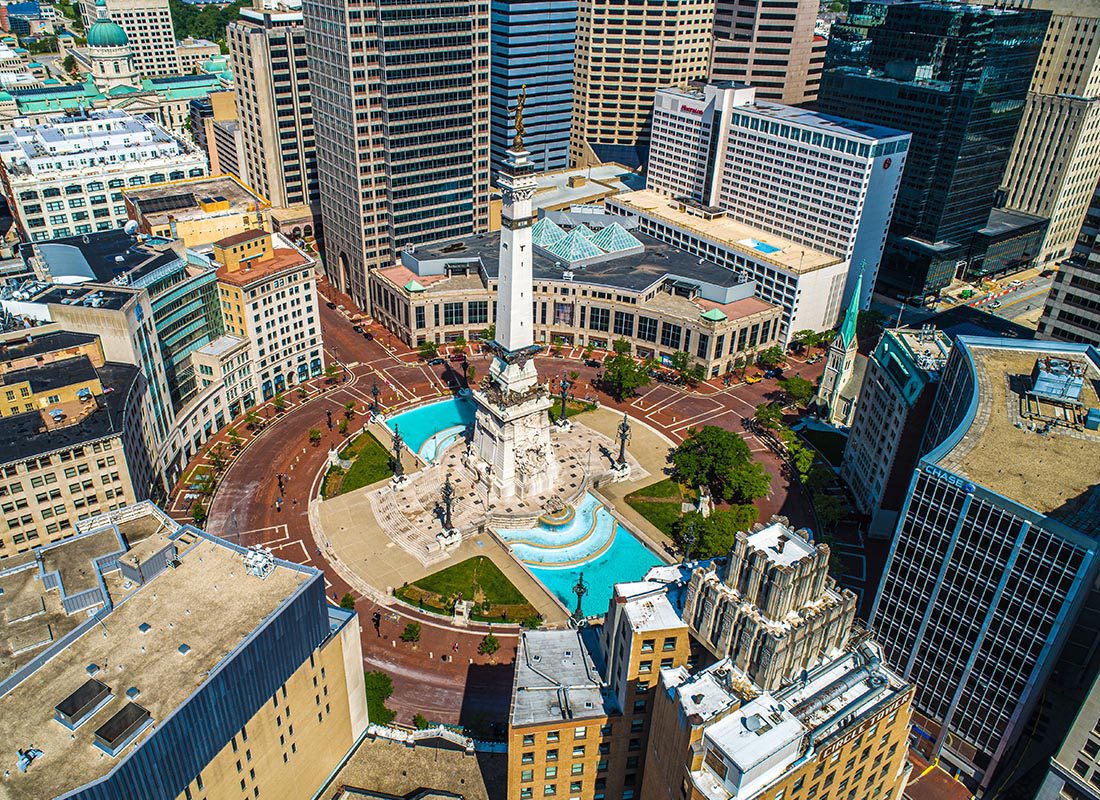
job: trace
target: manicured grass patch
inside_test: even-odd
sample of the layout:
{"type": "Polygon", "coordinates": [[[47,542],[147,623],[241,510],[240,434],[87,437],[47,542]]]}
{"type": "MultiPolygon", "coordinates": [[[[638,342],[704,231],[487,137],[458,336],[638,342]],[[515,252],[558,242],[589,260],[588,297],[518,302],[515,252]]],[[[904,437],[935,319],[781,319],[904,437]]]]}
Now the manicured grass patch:
{"type": "Polygon", "coordinates": [[[374,483],[392,475],[391,455],[369,431],[357,436],[339,455],[343,459],[353,462],[346,472],[336,465],[326,474],[322,488],[322,496],[327,499],[374,483]]]}
{"type": "Polygon", "coordinates": [[[536,615],[536,610],[488,557],[476,556],[427,576],[416,582],[399,588],[395,593],[398,598],[413,605],[441,613],[452,614],[456,599],[473,600],[476,605],[471,617],[476,620],[520,622],[536,615]]]}
{"type": "Polygon", "coordinates": [[[668,478],[649,486],[644,487],[626,496],[625,500],[630,506],[666,535],[671,535],[672,526],[681,515],[681,502],[696,501],[697,495],[696,491],[684,489],[672,479],[668,478]]]}
{"type": "MultiPolygon", "coordinates": [[[[571,418],[582,413],[596,409],[596,404],[573,400],[567,400],[566,409],[566,419],[571,418]]],[[[560,397],[556,399],[549,412],[550,421],[555,423],[560,416],[560,397]]]]}
{"type": "Polygon", "coordinates": [[[385,702],[393,693],[392,680],[388,674],[378,671],[367,671],[364,675],[368,717],[371,722],[380,725],[387,725],[393,721],[396,716],[395,712],[385,706],[385,702]]]}
{"type": "Polygon", "coordinates": [[[806,427],[798,432],[805,439],[816,448],[828,462],[834,466],[840,466],[847,441],[847,437],[838,433],[806,427]]]}

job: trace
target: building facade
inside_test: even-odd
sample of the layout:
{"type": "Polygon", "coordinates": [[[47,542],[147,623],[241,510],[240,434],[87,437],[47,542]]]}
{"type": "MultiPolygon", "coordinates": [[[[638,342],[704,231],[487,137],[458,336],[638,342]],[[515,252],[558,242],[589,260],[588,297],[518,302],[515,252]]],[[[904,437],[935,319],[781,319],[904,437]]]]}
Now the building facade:
{"type": "Polygon", "coordinates": [[[840,473],[852,493],[856,510],[870,519],[870,534],[889,538],[893,533],[918,454],[921,436],[951,344],[950,339],[941,331],[929,327],[918,330],[886,329],[867,363],[850,427],[840,473]]]}
{"type": "Polygon", "coordinates": [[[889,125],[913,132],[876,290],[917,303],[936,296],[965,264],[972,234],[987,224],[1024,110],[1028,88],[1041,48],[1050,12],[922,2],[893,4],[853,1],[849,23],[833,25],[817,106],[821,111],[873,124],[889,125]]]}
{"type": "Polygon", "coordinates": [[[252,349],[253,382],[263,400],[324,371],[324,361],[313,259],[280,235],[260,230],[239,233],[214,243],[213,260],[216,264],[221,308],[227,334],[248,340],[252,349]]]}
{"type": "Polygon", "coordinates": [[[242,9],[239,17],[227,27],[227,39],[235,70],[239,128],[243,144],[244,164],[249,184],[278,208],[316,204],[319,198],[310,80],[306,59],[305,31],[299,4],[297,9],[283,1],[257,0],[255,7],[242,9]]]}
{"type": "MultiPolygon", "coordinates": [[[[1098,493],[1100,434],[1085,425],[1085,412],[1099,403],[1094,386],[1100,375],[1100,353],[1088,346],[961,336],[955,340],[940,383],[871,616],[889,664],[917,686],[915,722],[929,739],[928,753],[959,769],[975,788],[994,784],[1006,755],[1039,727],[1053,696],[1041,701],[1058,660],[1087,658],[1087,648],[1062,653],[1097,575],[1098,493]]],[[[1071,690],[1070,667],[1082,671],[1084,664],[1061,667],[1057,694],[1071,690]]],[[[1024,762],[1013,758],[1012,772],[1024,762]]]]}
{"type": "Polygon", "coordinates": [[[185,248],[196,248],[244,231],[267,228],[269,224],[269,203],[232,176],[221,175],[187,180],[161,185],[150,185],[123,190],[122,194],[127,208],[127,218],[138,223],[138,231],[146,236],[180,241],[185,248]]]}
{"type": "Polygon", "coordinates": [[[805,109],[757,101],[758,89],[743,85],[708,85],[701,90],[667,89],[657,92],[653,112],[653,135],[647,177],[648,189],[676,198],[685,196],[725,211],[731,218],[843,259],[852,265],[845,288],[844,303],[851,297],[858,276],[863,275],[864,291],[858,303],[864,309],[869,303],[906,160],[911,135],[895,129],[827,116],[805,109]]]}
{"type": "Polygon", "coordinates": [[[325,229],[325,272],[334,285],[369,312],[368,273],[375,268],[393,264],[400,250],[432,241],[468,235],[489,229],[489,123],[490,104],[489,3],[464,0],[419,5],[415,13],[378,4],[366,8],[351,0],[303,0],[303,11],[315,128],[321,213],[325,229]]]}
{"type": "MultiPolygon", "coordinates": [[[[1100,145],[1100,4],[1092,0],[1043,0],[1025,3],[1016,1],[1002,5],[1050,10],[1052,14],[1032,79],[1022,120],[1002,182],[1005,206],[1051,220],[1037,260],[1040,264],[1059,262],[1071,255],[1075,238],[1090,202],[1100,145]]],[[[994,5],[993,0],[981,0],[985,5],[994,5]]]]}
{"type": "Polygon", "coordinates": [[[181,71],[175,35],[168,0],[80,0],[80,9],[86,27],[90,28],[97,18],[96,3],[105,3],[106,14],[123,28],[126,34],[132,51],[134,65],[140,75],[147,78],[174,75],[179,75],[181,71]]]}
{"type": "Polygon", "coordinates": [[[1049,769],[1035,800],[1100,800],[1100,686],[1094,684],[1081,707],[1069,731],[1051,762],[1049,769]]]}
{"type": "Polygon", "coordinates": [[[802,330],[824,331],[835,327],[843,307],[842,301],[849,271],[849,261],[804,246],[733,219],[722,210],[695,203],[676,201],[647,190],[622,194],[607,198],[604,202],[611,211],[636,223],[639,232],[724,268],[755,283],[756,297],[783,308],[778,342],[785,346],[793,333],[802,330]]]}
{"type": "Polygon", "coordinates": [[[754,86],[760,99],[793,105],[812,103],[816,98],[825,59],[826,39],[815,32],[820,4],[811,0],[716,0],[712,56],[709,77],[711,81],[732,81],[754,86]]]}
{"type": "Polygon", "coordinates": [[[577,0],[494,0],[491,4],[491,174],[498,174],[503,166],[506,150],[511,147],[515,132],[513,123],[514,109],[521,92],[526,98],[523,112],[525,127],[524,142],[537,173],[560,170],[569,167],[569,150],[573,96],[573,70],[577,15],[577,0]]]}
{"type": "Polygon", "coordinates": [[[150,504],[139,504],[85,521],[78,538],[41,549],[42,562],[31,560],[5,578],[24,595],[53,611],[67,632],[23,658],[22,670],[6,672],[0,688],[8,702],[0,721],[5,740],[35,743],[25,767],[9,776],[11,794],[29,797],[65,796],[93,800],[139,795],[160,800],[238,796],[296,799],[314,794],[368,726],[358,616],[326,603],[323,574],[312,568],[274,559],[269,552],[246,549],[189,526],[179,526],[150,504]],[[49,752],[64,760],[65,769],[49,769],[49,752]],[[54,698],[48,703],[13,702],[42,695],[54,698]],[[35,589],[35,580],[49,580],[50,590],[35,589]]]}
{"type": "Polygon", "coordinates": [[[714,13],[714,0],[689,0],[680,3],[669,0],[646,0],[635,5],[623,5],[611,0],[579,0],[578,7],[570,161],[574,167],[612,161],[637,169],[646,163],[650,132],[649,120],[655,93],[659,88],[705,79],[709,68],[710,44],[714,13]]]}
{"type": "Polygon", "coordinates": [[[1073,248],[1073,256],[1061,264],[1050,291],[1038,328],[1039,336],[1057,340],[1100,345],[1100,248],[1097,243],[1100,232],[1100,187],[1097,187],[1073,248]]]}
{"type": "Polygon", "coordinates": [[[207,174],[206,157],[155,124],[119,111],[105,110],[61,116],[49,123],[28,127],[21,126],[0,136],[0,176],[19,227],[26,239],[37,242],[119,228],[126,222],[126,208],[120,192],[123,187],[165,182],[207,174]]]}
{"type": "MultiPolygon", "coordinates": [[[[544,345],[590,346],[610,351],[616,339],[626,339],[635,355],[667,362],[676,351],[687,352],[709,377],[724,374],[779,341],[781,308],[755,298],[753,281],[644,236],[628,233],[613,215],[576,214],[568,233],[547,215],[533,226],[534,271],[533,316],[534,342],[544,345]]],[[[500,273],[496,235],[451,241],[403,255],[402,265],[376,271],[372,276],[372,300],[377,319],[409,345],[478,339],[496,317],[500,273]]]]}

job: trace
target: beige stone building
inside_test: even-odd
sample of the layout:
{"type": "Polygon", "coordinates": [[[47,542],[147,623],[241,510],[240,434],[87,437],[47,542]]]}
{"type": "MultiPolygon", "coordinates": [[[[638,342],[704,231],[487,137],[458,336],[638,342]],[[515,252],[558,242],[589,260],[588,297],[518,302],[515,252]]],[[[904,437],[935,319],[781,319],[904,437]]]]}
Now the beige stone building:
{"type": "Polygon", "coordinates": [[[813,102],[816,98],[824,63],[827,39],[814,33],[820,4],[814,0],[716,0],[715,19],[710,75],[710,81],[732,81],[754,85],[758,99],[793,105],[813,102]]]}
{"type": "Polygon", "coordinates": [[[985,5],[1014,6],[1053,11],[1031,83],[1024,112],[1002,182],[1006,207],[1047,218],[1050,222],[1037,263],[1055,263],[1070,256],[1097,181],[1100,166],[1100,0],[981,0],[985,5]]]}
{"type": "Polygon", "coordinates": [[[180,64],[177,52],[177,45],[168,0],[80,0],[80,8],[86,27],[90,27],[97,18],[96,3],[104,3],[108,16],[122,27],[126,34],[131,48],[134,66],[142,76],[150,78],[180,74],[180,64]]]}
{"type": "Polygon", "coordinates": [[[76,523],[81,519],[118,508],[136,499],[135,490],[149,469],[140,427],[140,393],[144,382],[135,366],[105,362],[98,336],[66,332],[52,326],[0,336],[0,438],[5,444],[0,452],[0,559],[73,535],[76,523]]]}
{"type": "Polygon", "coordinates": [[[710,43],[714,14],[714,0],[645,0],[632,4],[603,0],[583,0],[578,4],[570,159],[573,167],[612,161],[635,167],[645,163],[641,151],[649,142],[649,121],[656,89],[706,79],[709,69],[710,43]]]}
{"type": "Polygon", "coordinates": [[[306,207],[319,203],[310,80],[305,61],[306,45],[300,3],[288,3],[284,0],[256,0],[254,7],[242,9],[240,17],[228,26],[227,39],[235,70],[238,113],[245,165],[249,182],[277,208],[306,207]]]}
{"type": "MultiPolygon", "coordinates": [[[[631,342],[633,354],[663,362],[678,351],[687,352],[708,376],[722,375],[779,340],[782,309],[754,296],[754,281],[644,235],[628,232],[611,215],[574,213],[554,216],[575,223],[562,228],[547,215],[534,225],[534,340],[542,345],[588,346],[609,351],[618,338],[631,342]]],[[[471,341],[481,336],[494,318],[499,267],[497,234],[441,242],[403,255],[401,264],[372,272],[371,297],[376,319],[412,347],[426,341],[442,344],[461,337],[471,341]]]]}
{"type": "Polygon", "coordinates": [[[211,244],[225,237],[251,230],[270,229],[269,203],[230,174],[123,189],[122,196],[126,204],[127,218],[137,221],[140,232],[152,236],[181,241],[184,246],[190,248],[211,244]]]}
{"type": "Polygon", "coordinates": [[[0,688],[6,700],[0,714],[0,734],[6,742],[24,742],[22,770],[11,769],[0,787],[1,798],[94,797],[138,797],[133,786],[157,787],[157,796],[196,800],[231,798],[301,800],[317,793],[368,725],[358,616],[326,603],[324,574],[310,567],[274,559],[269,552],[246,549],[189,526],[181,526],[146,502],[87,520],[71,540],[40,549],[37,558],[9,566],[1,580],[19,615],[3,615],[5,652],[0,653],[0,688]]]}

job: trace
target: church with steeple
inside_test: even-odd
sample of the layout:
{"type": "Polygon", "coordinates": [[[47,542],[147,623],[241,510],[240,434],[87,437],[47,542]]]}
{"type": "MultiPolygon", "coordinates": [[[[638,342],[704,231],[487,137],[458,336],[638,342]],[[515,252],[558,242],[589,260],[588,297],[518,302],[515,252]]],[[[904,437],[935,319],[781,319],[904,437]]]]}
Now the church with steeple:
{"type": "Polygon", "coordinates": [[[854,413],[856,399],[862,382],[866,359],[860,356],[857,349],[857,325],[863,278],[862,269],[853,291],[849,305],[837,334],[829,345],[824,372],[814,400],[821,420],[829,424],[844,427],[850,426],[854,413]]]}

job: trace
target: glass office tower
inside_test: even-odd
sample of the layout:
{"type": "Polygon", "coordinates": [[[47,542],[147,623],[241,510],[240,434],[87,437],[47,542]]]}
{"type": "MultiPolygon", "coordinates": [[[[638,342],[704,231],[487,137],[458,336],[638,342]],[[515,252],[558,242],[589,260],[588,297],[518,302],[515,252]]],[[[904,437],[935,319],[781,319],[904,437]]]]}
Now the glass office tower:
{"type": "Polygon", "coordinates": [[[957,270],[965,265],[971,236],[987,224],[1023,111],[1030,81],[1050,16],[1049,12],[933,3],[886,3],[852,2],[852,24],[834,25],[817,105],[820,110],[865,122],[894,126],[913,134],[876,290],[913,301],[929,300],[950,283],[957,270]]]}

